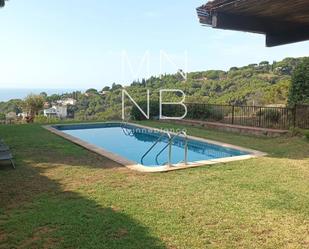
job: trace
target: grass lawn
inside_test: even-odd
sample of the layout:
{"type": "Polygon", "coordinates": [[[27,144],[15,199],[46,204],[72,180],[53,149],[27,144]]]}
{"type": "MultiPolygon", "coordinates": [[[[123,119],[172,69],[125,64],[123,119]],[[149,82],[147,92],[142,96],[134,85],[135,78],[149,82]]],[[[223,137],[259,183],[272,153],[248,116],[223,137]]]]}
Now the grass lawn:
{"type": "MultiPolygon", "coordinates": [[[[240,248],[309,248],[309,143],[301,138],[259,138],[187,127],[188,134],[230,143],[263,151],[269,153],[267,157],[165,173],[153,174],[144,174],[131,171],[48,132],[38,125],[0,126],[0,136],[11,146],[16,157],[17,170],[13,170],[7,165],[0,165],[0,248],[48,248],[149,249],[240,248]]],[[[142,124],[159,127],[173,127],[154,122],[142,122],[142,124]]]]}

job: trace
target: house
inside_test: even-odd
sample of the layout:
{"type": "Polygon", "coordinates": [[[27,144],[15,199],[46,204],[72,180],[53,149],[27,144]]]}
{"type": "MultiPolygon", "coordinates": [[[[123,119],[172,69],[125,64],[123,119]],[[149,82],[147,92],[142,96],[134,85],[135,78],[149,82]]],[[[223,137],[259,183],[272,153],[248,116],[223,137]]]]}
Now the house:
{"type": "Polygon", "coordinates": [[[28,117],[28,113],[24,112],[20,113],[19,112],[17,116],[23,120],[27,118],[25,117],[28,117]]]}
{"type": "Polygon", "coordinates": [[[65,98],[67,99],[59,100],[57,102],[58,104],[65,105],[76,105],[77,101],[75,99],[71,98],[65,98]]]}
{"type": "Polygon", "coordinates": [[[47,109],[44,109],[44,116],[49,117],[54,117],[61,118],[66,118],[67,116],[67,107],[66,105],[62,105],[54,104],[51,108],[47,109]]]}

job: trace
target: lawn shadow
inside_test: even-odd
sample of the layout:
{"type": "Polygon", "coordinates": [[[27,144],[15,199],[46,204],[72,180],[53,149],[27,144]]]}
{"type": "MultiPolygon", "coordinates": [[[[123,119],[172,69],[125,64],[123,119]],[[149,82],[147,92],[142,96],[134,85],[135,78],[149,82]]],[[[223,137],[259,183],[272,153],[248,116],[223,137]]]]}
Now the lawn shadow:
{"type": "Polygon", "coordinates": [[[162,249],[166,248],[163,242],[158,238],[146,227],[120,209],[109,204],[99,203],[92,199],[92,194],[82,195],[78,193],[78,189],[86,183],[79,178],[86,177],[92,185],[94,180],[102,180],[102,177],[108,177],[118,171],[129,172],[126,168],[110,160],[82,148],[51,133],[36,125],[14,126],[1,127],[1,136],[11,148],[16,160],[16,170],[12,169],[9,164],[0,164],[0,248],[75,248],[122,249],[155,248],[162,249]]]}
{"type": "MultiPolygon", "coordinates": [[[[72,191],[66,191],[61,183],[44,175],[46,169],[35,165],[38,161],[33,162],[23,161],[18,161],[17,170],[12,170],[5,166],[0,172],[0,248],[71,248],[126,249],[146,248],[153,249],[162,249],[166,248],[163,242],[159,239],[152,235],[148,228],[144,226],[139,222],[130,217],[119,209],[112,206],[103,206],[92,200],[72,191]]],[[[74,167],[72,164],[67,167],[74,167]]]]}

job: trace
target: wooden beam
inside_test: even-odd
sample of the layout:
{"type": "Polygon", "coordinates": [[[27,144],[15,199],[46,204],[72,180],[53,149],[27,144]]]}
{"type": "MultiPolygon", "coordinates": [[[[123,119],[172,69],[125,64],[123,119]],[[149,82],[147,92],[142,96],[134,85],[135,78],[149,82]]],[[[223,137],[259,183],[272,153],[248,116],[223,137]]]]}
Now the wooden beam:
{"type": "Polygon", "coordinates": [[[308,29],[309,31],[309,26],[305,27],[303,27],[291,29],[282,30],[279,32],[271,32],[266,34],[266,45],[267,47],[271,47],[281,45],[309,40],[309,34],[308,29]]]}
{"type": "Polygon", "coordinates": [[[266,32],[265,28],[268,27],[264,20],[258,19],[258,18],[242,16],[217,12],[212,15],[212,27],[214,28],[231,30],[242,31],[248,32],[261,33],[265,34],[266,32]]]}
{"type": "Polygon", "coordinates": [[[275,20],[267,19],[261,19],[256,17],[240,16],[236,15],[217,12],[212,15],[212,27],[214,28],[231,30],[266,34],[266,46],[269,47],[287,44],[297,42],[304,41],[309,39],[309,25],[299,26],[301,25],[289,22],[283,22],[275,20]]]}

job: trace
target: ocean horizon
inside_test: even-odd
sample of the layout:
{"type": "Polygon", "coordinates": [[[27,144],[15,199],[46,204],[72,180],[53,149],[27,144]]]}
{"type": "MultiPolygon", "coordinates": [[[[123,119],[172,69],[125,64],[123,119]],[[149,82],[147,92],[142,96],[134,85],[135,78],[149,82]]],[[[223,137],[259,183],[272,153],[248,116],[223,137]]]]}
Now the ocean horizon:
{"type": "Polygon", "coordinates": [[[46,92],[48,95],[57,94],[69,93],[75,91],[84,91],[84,88],[83,90],[79,89],[46,89],[42,88],[42,89],[35,88],[31,89],[11,88],[0,88],[0,102],[4,102],[8,101],[12,99],[23,99],[29,95],[30,94],[39,94],[42,92],[46,92]]]}

